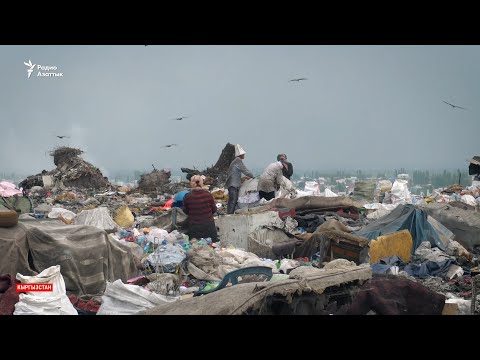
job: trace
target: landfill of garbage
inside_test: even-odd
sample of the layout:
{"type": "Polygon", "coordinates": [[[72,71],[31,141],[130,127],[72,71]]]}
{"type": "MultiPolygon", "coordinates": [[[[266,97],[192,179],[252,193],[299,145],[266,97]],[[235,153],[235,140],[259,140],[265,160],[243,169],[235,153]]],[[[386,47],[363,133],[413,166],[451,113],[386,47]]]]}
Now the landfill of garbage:
{"type": "Polygon", "coordinates": [[[307,182],[302,190],[286,178],[272,201],[259,200],[256,178],[243,181],[235,214],[225,214],[229,191],[224,188],[226,171],[234,156],[233,145],[227,143],[215,165],[203,171],[181,168],[188,176],[202,175],[217,205],[216,225],[221,241],[213,242],[211,238],[190,238],[186,233],[187,216],[182,209],[182,197],[190,190],[189,182],[171,182],[169,170],[154,170],[142,175],[137,187],[112,185],[97,167],[81,159],[82,150],[63,147],[51,151],[56,168],[30,177],[18,184],[0,181],[0,315],[40,314],[49,315],[204,314],[313,314],[398,315],[402,314],[479,315],[477,290],[480,279],[480,212],[480,183],[475,181],[468,187],[456,185],[436,190],[428,196],[412,195],[408,187],[408,180],[401,176],[393,180],[357,181],[351,194],[340,195],[329,189],[320,192],[317,182],[307,182]],[[53,284],[50,292],[35,291],[34,284],[53,284]],[[18,291],[18,284],[30,285],[24,291],[18,291]]]}

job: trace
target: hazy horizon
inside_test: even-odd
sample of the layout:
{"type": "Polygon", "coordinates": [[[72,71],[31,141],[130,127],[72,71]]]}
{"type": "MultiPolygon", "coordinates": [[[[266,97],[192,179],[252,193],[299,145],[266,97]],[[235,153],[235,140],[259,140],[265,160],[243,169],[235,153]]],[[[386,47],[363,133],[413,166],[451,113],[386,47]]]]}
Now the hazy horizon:
{"type": "Polygon", "coordinates": [[[126,169],[151,171],[151,163],[157,168],[171,168],[178,172],[182,167],[203,169],[214,164],[227,142],[241,144],[247,153],[244,162],[248,168],[261,169],[276,159],[277,153],[286,153],[297,171],[331,171],[352,169],[466,169],[471,157],[480,153],[477,145],[479,125],[475,99],[480,89],[480,46],[139,46],[73,46],[0,46],[0,65],[4,70],[0,87],[1,144],[0,151],[0,171],[35,174],[55,167],[48,152],[61,144],[85,150],[83,158],[101,169],[107,175],[126,169]],[[39,77],[37,67],[27,79],[28,61],[33,64],[58,67],[53,72],[64,74],[57,77],[39,77]],[[288,80],[303,77],[308,79],[294,83],[288,80]],[[56,135],[67,135],[70,139],[58,139],[56,135]],[[443,101],[465,108],[453,108],[443,101]],[[167,144],[179,144],[168,148],[160,148],[167,144]],[[172,120],[182,116],[189,117],[180,121],[172,120]]]}

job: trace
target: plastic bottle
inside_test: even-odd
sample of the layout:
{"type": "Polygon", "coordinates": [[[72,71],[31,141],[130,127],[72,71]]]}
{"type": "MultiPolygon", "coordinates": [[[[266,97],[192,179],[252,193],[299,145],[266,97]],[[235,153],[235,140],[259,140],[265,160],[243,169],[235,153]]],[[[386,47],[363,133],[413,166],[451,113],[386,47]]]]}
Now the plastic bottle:
{"type": "Polygon", "coordinates": [[[135,240],[136,243],[141,246],[145,246],[144,245],[146,241],[146,237],[145,235],[142,235],[138,236],[135,240]]]}
{"type": "Polygon", "coordinates": [[[152,248],[152,244],[149,242],[145,245],[144,249],[144,253],[147,253],[151,252],[152,248]]]}

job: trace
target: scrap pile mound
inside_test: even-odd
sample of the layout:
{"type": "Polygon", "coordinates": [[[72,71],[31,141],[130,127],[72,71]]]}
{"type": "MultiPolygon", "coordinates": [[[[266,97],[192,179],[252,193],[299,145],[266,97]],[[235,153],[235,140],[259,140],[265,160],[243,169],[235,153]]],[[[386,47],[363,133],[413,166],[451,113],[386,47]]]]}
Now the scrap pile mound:
{"type": "Polygon", "coordinates": [[[464,191],[464,187],[460,185],[451,185],[446,189],[441,192],[443,194],[449,194],[460,193],[463,189],[464,191]]]}
{"type": "Polygon", "coordinates": [[[168,193],[175,193],[186,188],[188,188],[188,184],[182,183],[170,183],[171,172],[167,170],[160,170],[154,169],[152,172],[141,175],[138,186],[139,190],[145,193],[151,192],[168,193]]]}
{"type": "Polygon", "coordinates": [[[95,189],[99,189],[106,188],[110,186],[108,179],[104,177],[99,169],[80,157],[83,151],[79,149],[67,147],[58,147],[49,153],[54,159],[54,164],[58,167],[50,172],[43,171],[41,174],[34,175],[29,177],[20,183],[19,186],[28,189],[34,186],[44,186],[42,176],[48,175],[52,176],[56,184],[62,186],[95,189]]]}
{"type": "Polygon", "coordinates": [[[42,175],[48,175],[48,171],[44,170],[39,174],[35,175],[32,175],[28,177],[20,183],[19,183],[18,187],[25,189],[30,189],[35,186],[37,186],[44,187],[42,175]]]}
{"type": "Polygon", "coordinates": [[[206,178],[204,182],[206,185],[219,186],[225,183],[227,176],[227,171],[231,163],[235,157],[235,148],[233,144],[227,143],[222,152],[215,165],[210,167],[203,171],[200,171],[195,169],[181,168],[182,172],[186,173],[186,176],[188,180],[195,175],[204,175],[206,178]]]}

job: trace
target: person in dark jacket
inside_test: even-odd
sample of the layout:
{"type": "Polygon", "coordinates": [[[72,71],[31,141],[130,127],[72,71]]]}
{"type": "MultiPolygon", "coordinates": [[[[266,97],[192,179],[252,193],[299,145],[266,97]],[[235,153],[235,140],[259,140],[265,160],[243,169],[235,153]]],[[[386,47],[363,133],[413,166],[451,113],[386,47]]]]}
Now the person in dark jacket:
{"type": "Polygon", "coordinates": [[[281,161],[284,166],[282,170],[283,176],[290,180],[290,179],[293,174],[293,165],[289,162],[287,160],[287,155],[285,154],[280,154],[278,155],[277,156],[277,161],[281,161]]]}
{"type": "Polygon", "coordinates": [[[191,181],[190,181],[192,189],[190,193],[186,194],[183,200],[183,210],[188,216],[188,235],[190,239],[194,238],[198,239],[211,237],[212,242],[217,242],[219,239],[213,216],[217,212],[217,208],[213,197],[209,191],[204,189],[202,176],[196,175],[191,177],[191,181]]]}

